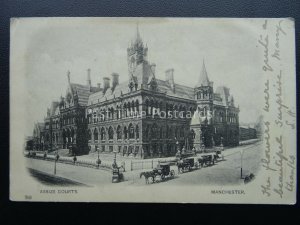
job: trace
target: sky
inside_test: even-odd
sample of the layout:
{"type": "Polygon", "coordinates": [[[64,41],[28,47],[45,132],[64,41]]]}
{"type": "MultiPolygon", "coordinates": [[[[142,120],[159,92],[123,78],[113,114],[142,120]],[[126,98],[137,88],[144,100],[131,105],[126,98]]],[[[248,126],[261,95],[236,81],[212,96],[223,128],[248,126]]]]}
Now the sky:
{"type": "Polygon", "coordinates": [[[26,124],[26,131],[28,135],[32,134],[34,122],[42,121],[52,101],[58,100],[61,95],[65,95],[67,84],[67,70],[71,72],[71,82],[86,84],[87,68],[91,68],[91,79],[94,86],[102,82],[103,77],[108,76],[115,72],[120,74],[120,82],[128,80],[127,57],[127,47],[135,37],[137,23],[143,41],[148,48],[148,62],[156,64],[156,78],[165,80],[165,71],[170,68],[174,68],[174,78],[176,83],[194,87],[198,80],[204,59],[209,79],[214,82],[214,89],[223,85],[230,88],[230,93],[234,96],[235,102],[240,108],[240,122],[247,123],[255,122],[261,113],[262,97],[263,90],[261,81],[262,75],[261,65],[262,59],[262,54],[258,47],[257,41],[259,36],[260,22],[250,19],[205,19],[135,18],[29,18],[13,21],[14,25],[11,31],[11,38],[12,54],[18,55],[18,61],[13,60],[11,66],[21,63],[24,69],[18,76],[23,76],[24,93],[26,124]]]}

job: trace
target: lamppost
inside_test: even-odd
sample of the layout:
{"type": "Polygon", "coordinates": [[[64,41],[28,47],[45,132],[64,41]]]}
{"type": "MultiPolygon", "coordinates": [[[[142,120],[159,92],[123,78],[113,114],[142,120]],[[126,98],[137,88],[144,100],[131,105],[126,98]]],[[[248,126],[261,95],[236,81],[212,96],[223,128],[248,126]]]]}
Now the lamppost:
{"type": "Polygon", "coordinates": [[[241,160],[241,169],[240,178],[243,179],[242,173],[243,173],[242,169],[243,171],[243,158],[244,150],[240,150],[241,160]]]}
{"type": "Polygon", "coordinates": [[[177,139],[175,137],[176,143],[177,151],[175,155],[175,156],[178,160],[181,159],[181,154],[179,146],[179,143],[177,139]]]}
{"type": "Polygon", "coordinates": [[[56,162],[58,161],[59,157],[57,150],[56,153],[54,160],[54,175],[56,175],[56,162]]]}
{"type": "Polygon", "coordinates": [[[98,156],[97,161],[98,169],[100,166],[101,162],[99,152],[99,146],[97,146],[97,152],[98,156]]]}
{"type": "Polygon", "coordinates": [[[116,156],[117,152],[116,150],[113,151],[114,155],[112,167],[114,168],[117,168],[116,156]]]}

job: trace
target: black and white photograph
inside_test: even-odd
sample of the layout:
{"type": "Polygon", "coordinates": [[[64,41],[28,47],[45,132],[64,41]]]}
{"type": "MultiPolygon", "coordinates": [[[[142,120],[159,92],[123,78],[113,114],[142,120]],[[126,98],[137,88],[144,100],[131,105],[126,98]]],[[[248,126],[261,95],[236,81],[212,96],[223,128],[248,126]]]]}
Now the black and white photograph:
{"type": "Polygon", "coordinates": [[[102,18],[72,18],[55,17],[51,18],[12,18],[10,30],[10,188],[10,198],[17,201],[142,202],[238,203],[293,204],[296,200],[296,111],[295,38],[294,21],[289,18],[264,19],[196,18],[102,18]]]}

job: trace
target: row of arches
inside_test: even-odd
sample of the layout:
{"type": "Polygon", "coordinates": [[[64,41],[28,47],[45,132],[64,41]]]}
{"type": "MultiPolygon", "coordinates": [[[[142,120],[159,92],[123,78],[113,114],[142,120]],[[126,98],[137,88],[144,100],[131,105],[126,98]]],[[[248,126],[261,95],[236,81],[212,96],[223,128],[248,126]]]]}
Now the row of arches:
{"type": "Polygon", "coordinates": [[[140,135],[140,132],[139,125],[135,125],[131,123],[127,126],[123,126],[119,125],[115,128],[113,126],[97,128],[96,126],[94,129],[88,129],[88,140],[91,141],[97,141],[100,139],[101,141],[106,140],[111,140],[118,139],[116,140],[129,139],[139,139],[140,135]]]}
{"type": "Polygon", "coordinates": [[[226,113],[224,111],[220,111],[220,112],[215,113],[215,117],[214,117],[216,122],[225,122],[234,123],[238,123],[238,114],[234,113],[228,113],[227,117],[226,118],[226,113]]]}
{"type": "Polygon", "coordinates": [[[196,97],[198,98],[196,99],[212,99],[213,93],[212,95],[212,90],[199,90],[197,93],[196,97]]]}
{"type": "Polygon", "coordinates": [[[146,127],[143,133],[145,139],[151,140],[154,139],[181,139],[186,138],[189,132],[187,128],[183,125],[179,126],[173,125],[175,126],[168,126],[170,125],[164,126],[160,126],[155,123],[151,125],[146,125],[146,127]]]}
{"type": "Polygon", "coordinates": [[[187,111],[194,112],[195,110],[194,106],[189,106],[185,104],[167,103],[166,104],[162,101],[146,98],[144,102],[144,109],[138,99],[126,102],[122,104],[118,104],[113,107],[104,107],[94,108],[90,113],[88,108],[87,118],[89,124],[94,123],[111,120],[126,118],[140,115],[140,111],[144,111],[146,115],[152,115],[156,113],[160,113],[161,111],[165,111],[169,115],[173,115],[173,112],[178,111],[176,112],[181,112],[185,118],[187,111]]]}

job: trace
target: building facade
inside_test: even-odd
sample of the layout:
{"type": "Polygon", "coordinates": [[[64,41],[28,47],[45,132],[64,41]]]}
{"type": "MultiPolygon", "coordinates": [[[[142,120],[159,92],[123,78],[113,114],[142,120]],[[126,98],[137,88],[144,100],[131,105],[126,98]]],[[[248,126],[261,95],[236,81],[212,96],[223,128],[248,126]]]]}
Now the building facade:
{"type": "Polygon", "coordinates": [[[175,83],[174,69],[170,69],[165,72],[165,80],[156,79],[155,65],[147,60],[148,49],[144,44],[137,29],[135,39],[127,49],[128,78],[125,82],[119,83],[119,74],[113,72],[110,77],[103,77],[103,86],[92,87],[90,77],[90,71],[88,70],[86,85],[75,84],[70,82],[70,76],[68,72],[68,85],[65,97],[61,97],[60,101],[53,103],[48,111],[44,122],[45,128],[43,132],[44,142],[55,148],[70,148],[74,154],[85,154],[96,151],[110,153],[116,153],[121,155],[141,158],[160,157],[175,155],[177,149],[187,148],[188,149],[205,147],[210,148],[220,144],[232,146],[239,145],[239,108],[235,107],[234,100],[227,87],[219,87],[214,91],[213,82],[209,81],[208,75],[203,61],[198,83],[193,87],[189,87],[175,83]]]}

